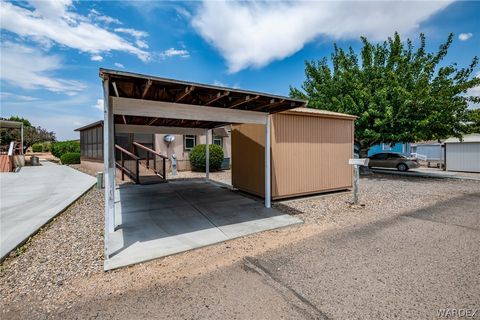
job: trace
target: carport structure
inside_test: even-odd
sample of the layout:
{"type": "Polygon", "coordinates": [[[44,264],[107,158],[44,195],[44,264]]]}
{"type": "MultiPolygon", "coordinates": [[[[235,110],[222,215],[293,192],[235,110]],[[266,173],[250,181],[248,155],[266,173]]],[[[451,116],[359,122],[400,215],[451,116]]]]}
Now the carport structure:
{"type": "MultiPolygon", "coordinates": [[[[212,129],[230,124],[257,124],[265,126],[265,208],[269,209],[271,204],[270,136],[270,114],[305,106],[306,102],[286,97],[255,92],[163,78],[106,69],[100,69],[100,76],[103,82],[104,98],[104,159],[105,191],[105,255],[108,260],[110,253],[108,249],[108,237],[115,232],[116,225],[115,218],[115,164],[115,133],[137,133],[206,134],[208,144],[212,129]]],[[[209,177],[208,166],[209,157],[207,147],[206,168],[206,181],[209,177]]],[[[242,161],[240,158],[232,161],[242,161]]]]}

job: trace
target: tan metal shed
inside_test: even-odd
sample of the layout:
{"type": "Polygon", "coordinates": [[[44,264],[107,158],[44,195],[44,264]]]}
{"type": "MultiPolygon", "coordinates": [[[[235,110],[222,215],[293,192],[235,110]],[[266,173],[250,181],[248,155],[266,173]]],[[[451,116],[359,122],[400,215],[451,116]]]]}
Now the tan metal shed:
{"type": "MultiPolygon", "coordinates": [[[[271,169],[272,199],[278,199],[345,189],[352,188],[352,169],[347,160],[353,158],[354,146],[354,124],[355,116],[322,110],[305,108],[298,108],[271,115],[271,169]]],[[[235,188],[253,194],[264,197],[264,159],[265,153],[264,148],[265,134],[264,125],[246,124],[232,126],[232,183],[235,188]]]]}

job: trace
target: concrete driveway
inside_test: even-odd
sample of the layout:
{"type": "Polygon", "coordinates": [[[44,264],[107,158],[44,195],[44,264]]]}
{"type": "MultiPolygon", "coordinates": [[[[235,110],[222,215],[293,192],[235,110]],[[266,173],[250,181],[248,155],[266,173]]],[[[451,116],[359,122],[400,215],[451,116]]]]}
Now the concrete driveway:
{"type": "Polygon", "coordinates": [[[18,173],[0,173],[0,260],[46,223],[62,211],[94,185],[97,180],[93,177],[85,174],[66,166],[59,165],[43,160],[42,166],[30,167],[23,167],[18,173]]]}
{"type": "Polygon", "coordinates": [[[206,182],[202,179],[189,179],[185,180],[174,180],[164,183],[149,185],[122,185],[117,188],[115,208],[117,229],[109,235],[108,250],[111,255],[104,265],[105,269],[109,270],[150,260],[185,251],[190,250],[260,232],[302,223],[302,220],[272,208],[266,210],[262,201],[252,197],[248,197],[213,183],[206,182]]]}
{"type": "Polygon", "coordinates": [[[363,224],[334,229],[256,257],[246,258],[241,262],[225,268],[219,268],[207,274],[159,285],[152,279],[152,285],[144,289],[98,295],[59,314],[50,315],[54,318],[91,318],[196,319],[417,319],[437,319],[439,310],[447,308],[476,310],[476,318],[480,317],[480,240],[480,193],[470,193],[435,205],[383,220],[367,221],[363,224]]]}

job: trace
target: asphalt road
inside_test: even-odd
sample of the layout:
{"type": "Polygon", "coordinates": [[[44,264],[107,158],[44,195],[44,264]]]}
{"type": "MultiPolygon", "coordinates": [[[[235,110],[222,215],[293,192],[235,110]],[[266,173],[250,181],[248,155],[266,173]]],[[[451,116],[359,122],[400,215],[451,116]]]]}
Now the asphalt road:
{"type": "MultiPolygon", "coordinates": [[[[176,281],[166,285],[153,284],[143,290],[97,298],[87,303],[75,305],[66,312],[49,316],[56,318],[188,319],[438,319],[437,310],[445,308],[480,308],[480,193],[467,195],[398,217],[332,230],[264,255],[245,259],[240,263],[205,275],[176,281]]],[[[480,320],[480,310],[475,314],[480,320]]]]}

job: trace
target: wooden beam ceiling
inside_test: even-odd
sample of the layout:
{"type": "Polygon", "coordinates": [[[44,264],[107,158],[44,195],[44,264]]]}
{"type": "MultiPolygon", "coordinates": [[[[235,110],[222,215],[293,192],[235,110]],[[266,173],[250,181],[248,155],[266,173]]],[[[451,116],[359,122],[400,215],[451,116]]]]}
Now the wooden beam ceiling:
{"type": "Polygon", "coordinates": [[[239,106],[257,99],[260,97],[259,95],[252,97],[249,95],[247,95],[244,100],[238,101],[233,104],[227,107],[230,109],[233,109],[239,106]]]}
{"type": "Polygon", "coordinates": [[[228,96],[231,93],[228,91],[223,92],[225,93],[218,92],[215,98],[212,99],[206,102],[204,105],[208,106],[209,105],[212,103],[221,99],[224,97],[228,96]]]}
{"type": "Polygon", "coordinates": [[[181,101],[184,98],[190,94],[195,88],[194,86],[189,86],[191,87],[185,87],[185,92],[181,94],[178,98],[176,98],[175,102],[177,103],[181,101]]]}

